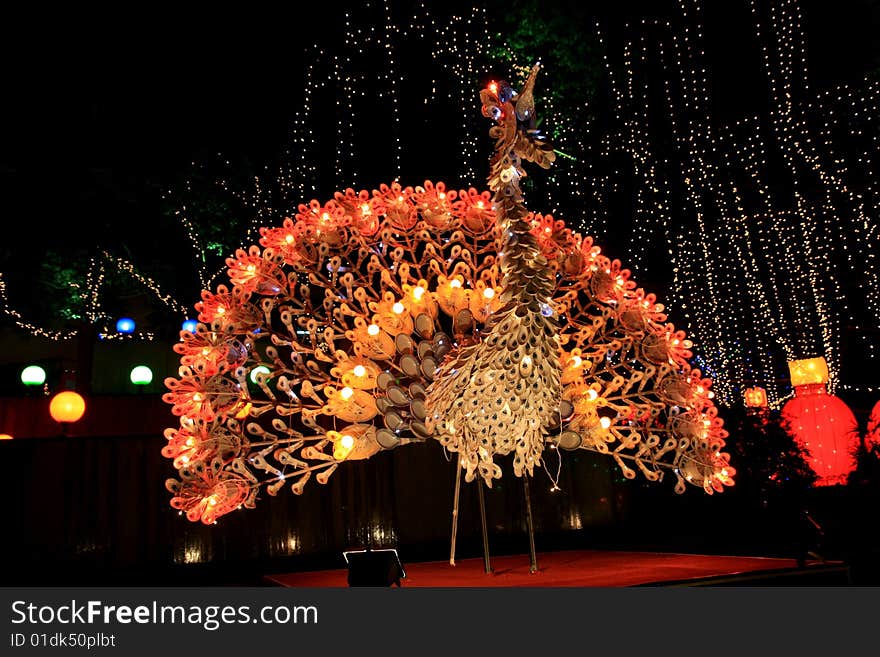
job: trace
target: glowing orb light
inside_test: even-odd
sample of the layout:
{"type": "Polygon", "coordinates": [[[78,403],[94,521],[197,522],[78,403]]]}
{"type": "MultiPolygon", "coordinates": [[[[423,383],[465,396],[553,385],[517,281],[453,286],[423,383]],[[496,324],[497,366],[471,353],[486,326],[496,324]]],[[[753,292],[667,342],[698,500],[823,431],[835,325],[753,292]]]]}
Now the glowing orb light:
{"type": "Polygon", "coordinates": [[[142,365],[138,365],[131,370],[130,377],[131,382],[136,385],[147,385],[151,383],[153,379],[153,372],[148,366],[142,365]]]}
{"type": "Polygon", "coordinates": [[[54,396],[50,403],[50,415],[57,422],[62,423],[75,422],[82,418],[85,411],[85,402],[82,396],[73,391],[63,391],[54,396]]]}
{"type": "Polygon", "coordinates": [[[197,326],[197,320],[193,319],[186,319],[182,324],[182,330],[192,333],[195,333],[197,326]]]}
{"type": "Polygon", "coordinates": [[[27,386],[31,386],[42,385],[46,379],[46,372],[42,367],[35,365],[31,365],[24,369],[21,374],[21,382],[27,386]]]}
{"type": "Polygon", "coordinates": [[[257,384],[257,376],[260,374],[269,375],[271,372],[269,368],[261,365],[254,368],[250,373],[249,377],[252,383],[257,384]]]}
{"type": "Polygon", "coordinates": [[[133,319],[125,317],[118,319],[116,325],[116,329],[118,333],[126,334],[130,334],[134,332],[135,328],[135,323],[133,319]]]}

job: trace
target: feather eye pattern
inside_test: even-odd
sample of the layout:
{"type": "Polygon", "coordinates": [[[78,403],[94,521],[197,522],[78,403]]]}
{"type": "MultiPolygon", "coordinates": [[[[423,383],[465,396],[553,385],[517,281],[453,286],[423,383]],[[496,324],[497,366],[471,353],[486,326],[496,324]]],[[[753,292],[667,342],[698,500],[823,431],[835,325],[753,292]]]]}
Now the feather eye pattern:
{"type": "Polygon", "coordinates": [[[667,319],[663,305],[633,282],[630,271],[560,219],[526,210],[519,187],[525,160],[546,169],[554,160],[552,146],[519,122],[516,103],[532,94],[502,94],[492,85],[481,92],[484,115],[496,122],[489,132],[496,142],[487,191],[448,189],[439,181],[406,188],[395,182],[370,191],[343,190],[326,202],[310,201],[276,227],[262,228],[260,242],[227,258],[229,283],[202,293],[196,330],[183,332],[174,349],[182,362],[178,376],[166,379],[166,400],[180,424],[166,430],[164,452],[179,474],[166,482],[172,505],[192,520],[210,524],[231,510],[254,507],[261,491],[274,496],[287,486],[297,495],[312,481],[322,485],[346,461],[367,459],[380,451],[437,440],[457,455],[468,481],[479,477],[489,485],[503,474],[497,458],[512,454],[514,475],[531,477],[546,449],[594,451],[608,455],[629,479],[640,473],[652,482],[671,472],[678,493],[690,483],[712,493],[732,484],[735,472],[724,449],[726,434],[712,399],[711,382],[689,364],[691,342],[667,319]]]}

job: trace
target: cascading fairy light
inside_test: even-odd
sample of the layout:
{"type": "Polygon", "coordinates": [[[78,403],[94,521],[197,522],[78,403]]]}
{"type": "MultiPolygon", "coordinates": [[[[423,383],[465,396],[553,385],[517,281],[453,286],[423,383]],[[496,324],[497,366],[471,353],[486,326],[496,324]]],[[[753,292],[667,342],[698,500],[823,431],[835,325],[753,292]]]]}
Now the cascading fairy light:
{"type": "MultiPolygon", "coordinates": [[[[692,248],[702,256],[701,265],[679,279],[678,296],[691,296],[691,304],[696,310],[698,325],[702,324],[702,330],[697,333],[701,340],[716,356],[707,358],[715,371],[724,373],[724,382],[719,389],[723,399],[729,399],[733,394],[733,382],[741,380],[745,373],[738,340],[723,331],[724,323],[729,310],[724,306],[733,305],[728,297],[730,289],[729,282],[723,274],[724,268],[715,266],[717,262],[724,259],[726,250],[719,245],[717,231],[707,230],[706,214],[722,211],[723,196],[719,200],[719,190],[713,189],[702,161],[706,156],[697,137],[706,127],[697,113],[702,100],[704,108],[708,100],[698,92],[693,68],[685,69],[692,55],[688,54],[686,37],[673,34],[671,49],[675,59],[674,68],[669,68],[669,74],[675,76],[680,89],[680,100],[685,121],[679,118],[674,97],[667,95],[667,105],[674,138],[684,170],[682,171],[685,197],[696,217],[696,242],[692,248]],[[714,207],[704,207],[702,199],[707,189],[714,193],[714,207]],[[699,284],[703,275],[706,279],[706,286],[699,284]]],[[[688,252],[689,237],[681,232],[677,247],[688,252]]]]}
{"type": "MultiPolygon", "coordinates": [[[[773,329],[773,315],[765,302],[763,289],[756,277],[757,263],[753,255],[747,218],[743,206],[743,200],[735,180],[731,179],[729,166],[720,169],[717,164],[719,154],[724,160],[724,164],[729,165],[729,148],[724,148],[723,135],[713,123],[709,114],[709,101],[707,71],[705,67],[706,55],[702,48],[690,48],[687,40],[689,31],[685,29],[685,46],[691,54],[692,66],[690,72],[694,107],[699,109],[699,120],[692,132],[692,141],[697,148],[698,164],[694,171],[713,192],[722,219],[733,225],[731,245],[737,262],[746,264],[743,268],[745,288],[740,286],[730,290],[726,298],[738,298],[727,313],[718,313],[728,321],[737,308],[749,307],[755,327],[768,326],[773,329]],[[743,239],[736,239],[741,234],[743,239]]],[[[748,376],[749,372],[763,380],[773,376],[766,368],[768,362],[762,358],[753,363],[746,353],[741,372],[743,376],[748,376]]],[[[770,351],[765,332],[757,329],[754,334],[762,354],[770,351]]],[[[695,42],[702,42],[703,38],[701,23],[697,19],[694,26],[695,42]]],[[[682,1],[680,5],[684,18],[688,17],[687,6],[682,1]]],[[[699,15],[700,6],[694,2],[694,13],[699,15]]]]}
{"type": "MultiPolygon", "coordinates": [[[[822,310],[826,307],[821,298],[827,294],[815,275],[817,263],[813,262],[811,245],[814,241],[816,224],[801,191],[803,186],[796,157],[796,146],[806,127],[795,116],[797,111],[793,99],[794,57],[794,18],[786,12],[787,3],[783,3],[778,11],[775,5],[770,5],[770,29],[775,29],[778,67],[774,68],[770,62],[769,48],[766,43],[762,44],[762,54],[774,104],[771,113],[772,125],[784,160],[790,172],[795,198],[795,210],[800,220],[796,225],[800,230],[787,254],[801,274],[802,285],[801,292],[793,306],[801,329],[799,346],[804,356],[812,352],[816,334],[821,335],[825,357],[828,362],[831,379],[829,389],[832,393],[838,377],[839,357],[836,346],[839,336],[833,336],[832,319],[822,310]],[[810,326],[807,312],[816,313],[819,325],[809,332],[803,328],[810,326]],[[813,309],[809,311],[803,301],[805,296],[813,298],[813,309]],[[803,257],[799,259],[792,249],[802,253],[803,257]]],[[[762,28],[755,0],[750,1],[758,37],[762,37],[762,28]]],[[[800,64],[801,79],[806,80],[806,62],[803,53],[800,64]]]]}
{"type": "MultiPolygon", "coordinates": [[[[357,160],[357,156],[354,140],[355,131],[353,122],[354,110],[353,99],[356,93],[354,79],[351,74],[347,72],[351,67],[351,45],[357,41],[352,28],[351,14],[347,9],[344,13],[344,35],[345,53],[342,60],[342,69],[341,71],[338,56],[335,60],[336,74],[340,78],[341,90],[341,97],[337,100],[337,104],[342,106],[342,115],[337,118],[337,150],[336,173],[337,181],[343,182],[345,175],[343,169],[343,146],[351,163],[357,160]]],[[[357,173],[357,167],[352,167],[348,172],[348,183],[354,187],[358,184],[357,173]]]]}
{"type": "Polygon", "coordinates": [[[102,254],[105,261],[114,265],[117,270],[126,274],[152,292],[156,298],[172,311],[181,315],[185,319],[187,315],[187,309],[179,302],[170,295],[165,293],[154,279],[140,273],[132,263],[122,258],[117,257],[104,250],[102,254]]]}
{"type": "MultiPolygon", "coordinates": [[[[876,317],[878,310],[878,301],[876,297],[876,250],[869,247],[877,242],[877,223],[875,218],[880,212],[880,197],[876,192],[875,154],[880,151],[880,133],[877,119],[880,115],[878,84],[873,81],[866,90],[851,89],[847,84],[811,97],[810,108],[816,107],[820,116],[824,117],[819,129],[822,136],[824,149],[828,156],[828,166],[833,167],[837,180],[846,180],[852,177],[847,160],[847,153],[845,149],[835,152],[835,136],[842,135],[861,139],[865,146],[855,158],[854,171],[861,171],[865,187],[865,193],[857,194],[851,189],[847,191],[857,204],[857,219],[852,227],[854,233],[862,237],[852,247],[866,274],[864,284],[865,300],[871,313],[876,317]]],[[[866,334],[859,334],[862,349],[868,359],[873,360],[877,357],[877,344],[866,334]]],[[[846,390],[862,390],[871,394],[880,393],[880,387],[864,384],[857,386],[842,384],[840,388],[846,390]]],[[[856,319],[850,313],[850,322],[856,324],[856,319]]],[[[848,249],[845,242],[842,248],[848,249]]],[[[828,179],[823,176],[823,183],[828,179]]]]}
{"type": "Polygon", "coordinates": [[[479,152],[477,133],[474,129],[473,116],[469,110],[472,106],[472,83],[483,73],[481,69],[486,59],[484,44],[489,41],[485,7],[473,8],[463,16],[455,15],[442,22],[421,3],[419,12],[430,22],[426,25],[418,24],[420,38],[430,38],[432,58],[451,75],[461,128],[459,141],[462,170],[468,179],[475,178],[482,163],[473,156],[479,152]]]}
{"type": "MultiPolygon", "coordinates": [[[[727,203],[726,194],[716,187],[712,193],[718,201],[718,209],[724,222],[733,224],[733,238],[728,246],[733,248],[733,252],[728,254],[736,256],[733,263],[740,263],[744,265],[741,269],[745,272],[746,288],[751,293],[744,299],[742,295],[743,287],[737,284],[731,286],[727,280],[724,285],[729,291],[726,297],[732,296],[738,300],[732,306],[737,307],[751,306],[753,317],[755,317],[754,294],[756,286],[750,273],[750,266],[755,264],[743,259],[743,253],[740,247],[740,240],[736,239],[737,231],[748,228],[746,222],[738,220],[744,215],[741,207],[733,208],[727,203]]],[[[705,159],[697,171],[700,175],[714,173],[715,169],[714,163],[717,153],[716,142],[708,139],[699,139],[697,144],[700,148],[701,157],[705,159]],[[707,151],[711,150],[711,154],[707,151]]],[[[705,76],[700,81],[703,92],[699,100],[704,104],[702,108],[706,113],[705,123],[699,126],[698,134],[710,137],[712,125],[708,121],[708,114],[705,109],[708,105],[705,76]]],[[[705,53],[700,49],[696,51],[697,61],[704,61],[705,53]]],[[[698,21],[695,31],[697,39],[703,39],[698,21]]],[[[737,200],[741,197],[734,186],[731,190],[737,200]]],[[[682,14],[687,17],[686,5],[682,4],[682,14]]],[[[746,363],[743,363],[742,375],[746,376],[746,363]]],[[[742,345],[745,336],[740,336],[738,340],[742,345]]],[[[729,187],[732,183],[728,180],[724,184],[729,187]]],[[[691,69],[692,77],[695,69],[691,69]]],[[[687,46],[687,39],[685,35],[685,43],[687,46]]],[[[714,259],[709,266],[715,263],[714,259]]],[[[759,329],[758,336],[762,334],[759,329]]],[[[727,313],[722,313],[723,318],[727,313]]],[[[720,257],[718,261],[724,261],[720,257]]],[[[695,9],[699,9],[695,4],[695,9]]],[[[767,318],[762,318],[765,322],[767,318]]],[[[718,238],[714,241],[719,242],[718,238]]]]}
{"type": "Polygon", "coordinates": [[[174,212],[185,232],[193,252],[199,282],[202,287],[206,287],[209,283],[206,268],[206,259],[205,252],[197,231],[195,227],[189,219],[187,215],[186,205],[184,205],[174,212]]]}
{"type": "MultiPolygon", "coordinates": [[[[839,217],[831,198],[835,193],[846,195],[854,212],[843,214],[850,216],[853,231],[858,238],[854,246],[863,253],[864,263],[863,270],[865,274],[863,285],[867,304],[875,319],[880,319],[880,303],[871,292],[878,288],[878,277],[875,250],[870,248],[859,249],[859,245],[864,246],[870,245],[870,228],[872,224],[876,226],[876,220],[869,217],[866,212],[864,195],[870,199],[877,196],[872,191],[874,176],[867,175],[866,195],[856,194],[845,182],[850,175],[845,166],[844,160],[835,157],[833,144],[828,128],[828,120],[837,121],[833,108],[823,113],[826,118],[819,130],[824,142],[824,154],[814,145],[803,116],[799,116],[800,139],[793,141],[794,150],[804,163],[810,166],[825,188],[826,192],[825,201],[826,217],[839,217]]],[[[791,21],[795,27],[800,25],[800,9],[794,4],[794,13],[791,21]]],[[[803,49],[803,36],[799,39],[801,54],[801,67],[806,70],[805,56],[803,49]]],[[[865,164],[870,164],[870,152],[866,152],[865,164]]],[[[877,149],[877,136],[874,135],[874,148],[877,149]]],[[[812,99],[807,102],[807,108],[812,108],[812,99]]],[[[847,251],[848,244],[844,241],[842,248],[847,251]]],[[[805,92],[808,78],[804,73],[805,92]]],[[[826,220],[827,227],[831,229],[831,223],[826,220]]],[[[850,314],[850,321],[854,320],[850,314]]]]}
{"type": "Polygon", "coordinates": [[[102,318],[99,310],[100,306],[100,295],[105,275],[103,262],[96,262],[94,258],[90,260],[86,278],[86,289],[88,295],[86,299],[86,317],[89,322],[96,325],[102,318]]]}
{"type": "Polygon", "coordinates": [[[10,305],[7,295],[7,287],[2,272],[0,272],[0,304],[2,304],[2,313],[12,319],[16,326],[34,336],[49,339],[54,341],[70,339],[76,335],[76,330],[48,330],[24,320],[23,315],[17,310],[10,305]]]}
{"type": "MultiPolygon", "coordinates": [[[[865,261],[864,303],[872,314],[878,302],[874,293],[876,240],[865,239],[876,230],[877,199],[875,182],[869,174],[863,186],[854,185],[842,156],[835,159],[831,127],[855,114],[851,111],[828,112],[808,84],[799,6],[792,0],[770,8],[771,31],[756,24],[772,105],[769,121],[747,115],[725,127],[711,116],[700,3],[680,2],[683,25],[674,31],[668,21],[643,21],[640,35],[615,46],[623,54],[624,84],[616,83],[601,31],[597,34],[603,53],[616,125],[603,139],[602,157],[610,158],[617,149],[631,155],[635,185],[632,196],[635,220],[632,259],[641,263],[654,234],[667,240],[674,295],[692,323],[711,370],[721,373],[719,391],[728,403],[736,402],[740,385],[752,382],[766,383],[773,407],[780,404],[788,388],[778,375],[786,359],[816,351],[827,357],[834,382],[839,381],[843,320],[851,324],[860,301],[845,287],[841,272],[865,261]],[[647,101],[647,78],[659,66],[677,155],[650,141],[647,101]],[[657,205],[647,210],[651,191],[682,183],[688,211],[674,220],[657,205]],[[786,167],[794,192],[770,188],[771,154],[786,167]],[[645,34],[656,34],[657,66],[648,60],[645,34]],[[813,178],[825,188],[821,196],[813,201],[813,178]],[[841,235],[841,221],[860,228],[841,235]],[[809,123],[818,119],[827,126],[817,131],[809,123]],[[697,253],[703,256],[698,266],[692,260],[697,253]],[[641,91],[632,83],[645,82],[641,91]],[[644,74],[630,70],[637,64],[644,74]]],[[[620,188],[603,176],[593,196],[601,212],[609,194],[620,188]]],[[[859,165],[867,164],[877,152],[878,134],[865,135],[859,165]]],[[[866,96],[877,102],[877,89],[869,86],[866,96]]],[[[874,346],[865,350],[873,358],[874,346]]]]}
{"type": "MultiPolygon", "coordinates": [[[[392,112],[392,131],[394,142],[394,164],[395,180],[401,176],[401,152],[402,154],[400,115],[400,101],[398,89],[398,75],[394,52],[394,39],[388,39],[384,44],[388,60],[388,66],[385,77],[389,84],[389,94],[392,112]]],[[[384,18],[384,24],[386,33],[398,36],[399,29],[394,20],[394,16],[390,4],[390,0],[383,0],[384,18]]]]}

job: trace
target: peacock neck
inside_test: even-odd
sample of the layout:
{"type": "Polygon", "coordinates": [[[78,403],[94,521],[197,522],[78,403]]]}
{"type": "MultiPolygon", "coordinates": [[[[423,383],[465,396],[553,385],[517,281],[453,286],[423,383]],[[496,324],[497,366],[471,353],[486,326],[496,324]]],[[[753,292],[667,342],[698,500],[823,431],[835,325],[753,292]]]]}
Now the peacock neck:
{"type": "Polygon", "coordinates": [[[529,214],[524,205],[519,181],[523,174],[517,156],[509,150],[498,152],[491,165],[490,188],[494,193],[494,202],[497,228],[501,236],[501,247],[499,257],[499,264],[502,276],[501,284],[507,301],[513,301],[549,319],[549,301],[553,291],[553,276],[546,258],[542,254],[532,230],[532,226],[528,218],[529,214]]]}

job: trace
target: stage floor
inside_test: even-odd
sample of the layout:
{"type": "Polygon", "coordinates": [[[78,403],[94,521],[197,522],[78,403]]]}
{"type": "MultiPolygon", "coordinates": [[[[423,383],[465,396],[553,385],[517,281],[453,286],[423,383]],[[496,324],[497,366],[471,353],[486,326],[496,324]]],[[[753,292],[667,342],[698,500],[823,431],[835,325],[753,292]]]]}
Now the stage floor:
{"type": "MultiPolygon", "coordinates": [[[[479,558],[457,560],[455,567],[445,561],[404,564],[407,577],[400,582],[403,587],[618,587],[697,581],[707,578],[738,577],[770,571],[794,570],[798,567],[795,559],[640,552],[582,550],[538,554],[538,573],[529,573],[529,555],[496,556],[490,561],[494,572],[487,576],[483,570],[483,560],[479,558]]],[[[265,579],[270,583],[287,587],[347,587],[347,569],[269,575],[265,579]]]]}

